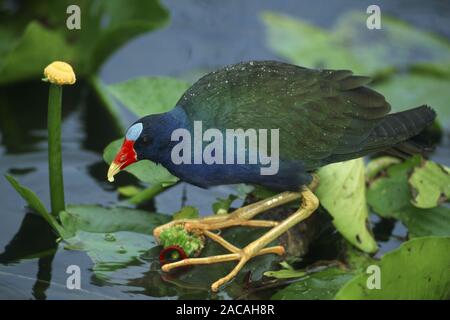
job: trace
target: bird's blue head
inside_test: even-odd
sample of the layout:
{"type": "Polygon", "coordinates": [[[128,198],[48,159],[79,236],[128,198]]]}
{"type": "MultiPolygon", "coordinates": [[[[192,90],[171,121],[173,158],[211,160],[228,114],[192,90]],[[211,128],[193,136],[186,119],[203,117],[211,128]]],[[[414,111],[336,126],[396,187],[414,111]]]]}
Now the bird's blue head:
{"type": "Polygon", "coordinates": [[[172,147],[171,135],[173,131],[179,128],[185,128],[187,123],[187,118],[183,109],[179,107],[174,107],[170,112],[146,116],[136,121],[127,129],[123,143],[119,151],[110,166],[107,175],[109,181],[114,181],[114,175],[128,166],[138,161],[147,159],[157,163],[164,163],[170,155],[170,151],[172,147]]]}

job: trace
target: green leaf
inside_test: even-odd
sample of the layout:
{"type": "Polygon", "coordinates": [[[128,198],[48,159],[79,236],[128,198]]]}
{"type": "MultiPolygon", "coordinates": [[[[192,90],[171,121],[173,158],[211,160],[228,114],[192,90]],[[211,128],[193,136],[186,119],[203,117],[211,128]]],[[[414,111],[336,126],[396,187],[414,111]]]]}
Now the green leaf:
{"type": "Polygon", "coordinates": [[[425,64],[433,66],[437,69],[443,69],[448,73],[450,69],[450,43],[444,38],[428,33],[388,16],[383,15],[383,28],[375,32],[366,28],[367,15],[361,12],[349,12],[341,16],[335,25],[328,29],[323,29],[313,25],[304,20],[296,19],[271,12],[264,12],[262,17],[267,29],[267,40],[269,45],[277,54],[301,66],[340,69],[350,69],[356,73],[373,75],[383,73],[395,67],[403,68],[413,64],[425,64]]]}
{"type": "Polygon", "coordinates": [[[156,0],[129,0],[125,6],[121,0],[97,1],[82,1],[77,3],[81,12],[81,30],[69,30],[66,25],[67,16],[64,10],[74,2],[67,0],[62,0],[39,6],[32,3],[19,4],[13,18],[6,14],[0,23],[0,83],[3,84],[30,78],[37,78],[42,74],[44,67],[54,60],[63,60],[72,64],[78,77],[83,77],[95,73],[111,54],[125,43],[136,36],[160,27],[167,23],[169,15],[167,10],[156,0]]]}
{"type": "Polygon", "coordinates": [[[184,206],[180,211],[176,212],[173,216],[173,220],[188,219],[195,219],[199,218],[199,212],[197,208],[190,206],[184,206]]]}
{"type": "Polygon", "coordinates": [[[138,262],[138,258],[149,250],[158,245],[153,237],[149,235],[139,233],[123,231],[117,232],[113,234],[95,233],[79,231],[75,237],[69,239],[62,245],[65,249],[85,251],[94,263],[93,270],[96,275],[102,279],[108,279],[113,272],[126,267],[134,263],[138,262]]]}
{"type": "MultiPolygon", "coordinates": [[[[140,34],[151,31],[164,25],[169,21],[169,12],[156,0],[128,0],[126,4],[119,0],[108,0],[96,5],[87,2],[87,7],[81,7],[81,12],[86,13],[90,11],[89,21],[85,22],[87,25],[81,29],[85,36],[80,38],[80,45],[78,48],[78,55],[86,57],[83,62],[86,66],[90,73],[98,71],[99,68],[109,56],[126,42],[140,34]],[[86,48],[91,52],[88,56],[86,53],[86,48]]],[[[89,16],[85,13],[84,17],[89,16]]]]}
{"type": "Polygon", "coordinates": [[[372,182],[367,193],[367,200],[372,209],[380,216],[388,218],[395,218],[400,220],[406,225],[411,236],[424,236],[431,235],[450,236],[450,209],[444,206],[427,209],[418,208],[412,205],[412,197],[408,180],[408,175],[417,167],[421,166],[421,157],[414,157],[400,164],[390,166],[386,171],[386,175],[372,182]]]}
{"type": "Polygon", "coordinates": [[[120,193],[119,194],[125,197],[132,197],[138,194],[143,191],[143,189],[135,186],[133,185],[129,185],[121,187],[120,187],[116,190],[120,193]]]}
{"type": "Polygon", "coordinates": [[[164,77],[142,77],[107,86],[110,92],[115,97],[131,111],[139,117],[166,112],[172,109],[182,95],[190,86],[190,84],[186,82],[172,78],[164,77]]]}
{"type": "Polygon", "coordinates": [[[241,183],[242,184],[238,184],[236,188],[237,196],[240,200],[241,199],[245,200],[249,194],[253,192],[255,188],[255,186],[241,183]]]}
{"type": "Polygon", "coordinates": [[[122,207],[116,207],[108,208],[96,205],[68,205],[66,211],[60,213],[60,219],[63,226],[67,229],[73,232],[82,231],[97,233],[110,233],[118,231],[127,231],[147,234],[151,234],[154,227],[165,223],[171,220],[169,216],[160,214],[152,213],[146,211],[122,207]]]}
{"type": "Polygon", "coordinates": [[[93,205],[69,205],[66,212],[60,212],[60,220],[65,229],[70,230],[75,236],[64,240],[63,248],[74,250],[81,250],[85,251],[94,263],[93,269],[97,276],[103,278],[107,277],[113,272],[119,269],[126,267],[136,261],[143,254],[157,245],[156,241],[151,234],[154,228],[171,220],[169,216],[128,208],[117,207],[109,208],[93,205]]]}
{"type": "Polygon", "coordinates": [[[299,278],[305,276],[307,273],[304,271],[299,270],[281,269],[282,270],[272,271],[268,271],[263,274],[268,277],[273,277],[279,279],[299,278]]]}
{"type": "Polygon", "coordinates": [[[279,192],[272,190],[269,189],[263,186],[260,186],[256,185],[252,191],[251,194],[258,199],[264,199],[277,195],[279,192]]]}
{"type": "Polygon", "coordinates": [[[332,299],[342,286],[353,277],[353,274],[335,267],[330,267],[323,270],[309,274],[276,293],[271,299],[276,300],[307,300],[328,299],[332,299]]]}
{"type": "Polygon", "coordinates": [[[239,197],[233,194],[230,194],[226,199],[218,198],[216,202],[213,203],[212,208],[215,214],[227,214],[233,202],[239,197]]]}
{"type": "Polygon", "coordinates": [[[339,232],[351,243],[360,249],[366,252],[376,252],[378,248],[370,230],[368,228],[368,208],[366,202],[365,189],[365,172],[363,158],[327,165],[318,171],[320,182],[316,192],[321,204],[330,214],[333,218],[333,223],[339,232]]]}
{"type": "Polygon", "coordinates": [[[271,12],[264,12],[262,17],[267,29],[267,41],[270,48],[274,50],[276,54],[294,63],[302,66],[314,68],[317,67],[343,68],[359,71],[364,69],[363,64],[353,57],[352,58],[348,49],[339,44],[339,39],[334,39],[332,33],[311,24],[306,21],[296,19],[283,15],[271,12]]]}
{"type": "Polygon", "coordinates": [[[445,126],[450,125],[450,108],[447,106],[450,99],[450,92],[448,89],[450,86],[450,78],[437,77],[429,74],[411,72],[404,74],[397,74],[382,82],[374,86],[376,90],[383,94],[392,106],[395,112],[402,111],[425,104],[430,105],[437,113],[439,121],[445,126]]]}
{"type": "MultiPolygon", "coordinates": [[[[171,185],[179,179],[172,175],[162,166],[154,163],[148,160],[142,160],[132,164],[124,170],[132,174],[141,181],[152,184],[156,184],[171,185]]],[[[115,156],[118,152],[122,144],[123,139],[119,139],[110,143],[105,149],[103,155],[104,160],[109,164],[113,161],[115,156]]]]}
{"type": "Polygon", "coordinates": [[[450,173],[438,164],[431,161],[427,161],[421,166],[415,168],[409,180],[414,196],[412,200],[413,205],[419,208],[433,208],[437,206],[441,203],[447,201],[450,195],[450,173]]]}
{"type": "Polygon", "coordinates": [[[394,164],[397,164],[401,162],[401,160],[397,158],[388,156],[384,156],[374,159],[367,164],[366,169],[366,177],[369,181],[370,180],[374,178],[381,172],[390,166],[394,164]]]}
{"type": "Polygon", "coordinates": [[[36,22],[30,22],[23,34],[12,48],[0,62],[0,84],[10,83],[15,81],[33,77],[40,77],[43,73],[44,68],[50,63],[55,60],[63,60],[69,62],[73,60],[74,51],[66,44],[62,33],[52,30],[47,29],[36,22]]]}
{"type": "Polygon", "coordinates": [[[200,253],[204,246],[205,238],[197,234],[188,232],[182,225],[175,225],[163,230],[160,235],[160,241],[161,245],[165,248],[171,246],[178,246],[182,248],[188,257],[193,257],[200,253]]]}
{"type": "Polygon", "coordinates": [[[427,237],[414,239],[404,243],[397,249],[386,254],[377,265],[380,267],[381,289],[369,289],[366,284],[371,281],[372,274],[362,273],[356,276],[346,284],[340,290],[336,295],[337,299],[430,299],[450,299],[450,274],[449,270],[450,262],[450,255],[446,254],[450,251],[450,238],[446,237],[427,237]]]}
{"type": "Polygon", "coordinates": [[[36,194],[28,188],[20,185],[18,181],[13,178],[12,175],[5,175],[6,178],[12,186],[27,203],[30,207],[39,213],[50,225],[57,233],[60,237],[65,238],[70,237],[70,233],[65,230],[47,210],[44,205],[36,194]]]}

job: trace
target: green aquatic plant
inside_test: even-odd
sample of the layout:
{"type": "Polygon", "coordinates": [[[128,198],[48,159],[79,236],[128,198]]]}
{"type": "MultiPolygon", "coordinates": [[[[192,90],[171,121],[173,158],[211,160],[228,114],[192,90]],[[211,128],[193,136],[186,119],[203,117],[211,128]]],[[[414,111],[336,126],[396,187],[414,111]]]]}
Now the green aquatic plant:
{"type": "Polygon", "coordinates": [[[47,66],[44,71],[45,78],[42,80],[50,83],[49,89],[48,110],[48,120],[47,124],[48,130],[48,152],[49,174],[51,205],[51,211],[54,216],[65,209],[64,190],[62,166],[61,126],[62,98],[62,85],[71,85],[75,83],[76,79],[75,73],[70,65],[64,62],[56,61],[47,66]]]}
{"type": "Polygon", "coordinates": [[[60,236],[64,238],[68,236],[63,227],[61,227],[56,219],[59,213],[65,210],[64,190],[62,164],[61,135],[62,86],[74,84],[76,80],[75,74],[71,66],[65,62],[55,61],[47,66],[44,70],[44,81],[50,83],[48,105],[48,152],[49,178],[51,205],[51,216],[47,211],[45,207],[35,193],[19,184],[12,176],[8,175],[6,177],[11,184],[30,206],[43,216],[60,236]]]}
{"type": "Polygon", "coordinates": [[[189,232],[181,225],[176,225],[166,229],[161,232],[159,240],[161,245],[165,248],[174,246],[178,246],[183,249],[187,256],[190,257],[198,255],[204,247],[205,240],[203,236],[193,233],[189,232]]]}

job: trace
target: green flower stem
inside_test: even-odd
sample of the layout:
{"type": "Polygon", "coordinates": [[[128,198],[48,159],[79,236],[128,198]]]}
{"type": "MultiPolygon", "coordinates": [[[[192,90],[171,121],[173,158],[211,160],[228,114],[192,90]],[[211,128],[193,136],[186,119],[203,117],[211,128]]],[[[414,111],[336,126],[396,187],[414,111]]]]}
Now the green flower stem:
{"type": "Polygon", "coordinates": [[[62,164],[61,141],[61,113],[62,91],[62,86],[55,84],[50,84],[48,106],[48,152],[50,192],[51,202],[51,212],[53,216],[57,216],[61,211],[65,210],[64,189],[63,181],[62,164]]]}
{"type": "Polygon", "coordinates": [[[164,186],[161,184],[158,184],[151,186],[138,193],[129,199],[128,198],[128,202],[135,205],[147,200],[151,199],[162,192],[168,188],[172,186],[172,185],[168,186],[164,186]]]}

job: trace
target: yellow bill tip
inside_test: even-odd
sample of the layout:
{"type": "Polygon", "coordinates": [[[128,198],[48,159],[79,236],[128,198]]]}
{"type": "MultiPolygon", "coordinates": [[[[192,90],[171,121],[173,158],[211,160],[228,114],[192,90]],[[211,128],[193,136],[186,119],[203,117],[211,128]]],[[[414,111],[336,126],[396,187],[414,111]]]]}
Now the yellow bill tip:
{"type": "Polygon", "coordinates": [[[107,177],[107,178],[109,182],[113,182],[114,181],[114,177],[120,170],[121,165],[114,162],[112,162],[108,170],[107,177]]]}

